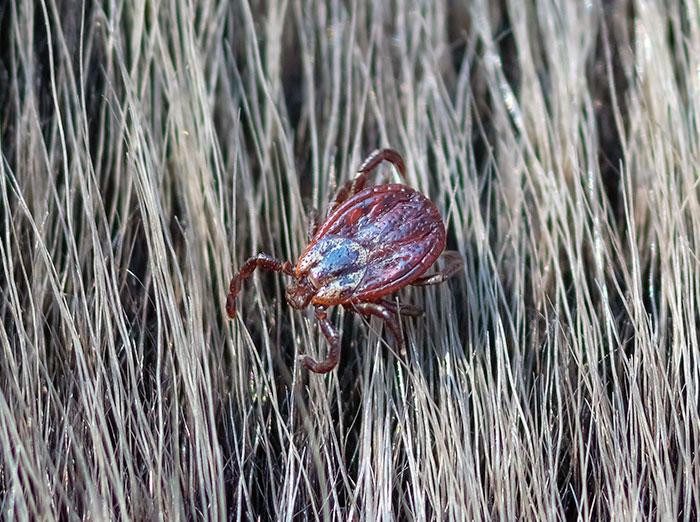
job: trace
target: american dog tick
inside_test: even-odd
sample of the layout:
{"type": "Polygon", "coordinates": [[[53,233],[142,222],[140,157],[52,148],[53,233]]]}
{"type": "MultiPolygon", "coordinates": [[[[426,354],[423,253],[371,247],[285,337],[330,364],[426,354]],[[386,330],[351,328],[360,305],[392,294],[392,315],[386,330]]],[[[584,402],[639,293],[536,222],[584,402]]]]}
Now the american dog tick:
{"type": "Polygon", "coordinates": [[[444,271],[429,275],[423,275],[438,259],[445,247],[445,228],[437,208],[424,195],[403,184],[384,184],[364,189],[369,174],[383,161],[391,162],[405,179],[405,164],[399,153],[391,149],[374,151],[363,163],[355,179],[350,181],[339,190],[324,222],[319,225],[315,218],[311,221],[308,233],[309,242],[294,267],[290,262],[276,259],[266,254],[259,254],[247,260],[237,275],[232,278],[226,304],[227,315],[234,319],[236,312],[236,299],[243,281],[251,276],[256,268],[280,272],[294,278],[286,291],[286,300],[292,308],[301,309],[312,303],[322,331],[330,346],[327,358],[320,363],[307,355],[300,355],[302,365],[313,372],[325,374],[337,366],[340,356],[340,334],[328,319],[327,307],[342,304],[346,309],[365,315],[382,317],[402,350],[404,345],[396,313],[417,317],[423,312],[411,305],[396,306],[387,296],[407,285],[425,286],[441,283],[461,269],[463,258],[455,251],[444,251],[447,264],[444,271]]]}

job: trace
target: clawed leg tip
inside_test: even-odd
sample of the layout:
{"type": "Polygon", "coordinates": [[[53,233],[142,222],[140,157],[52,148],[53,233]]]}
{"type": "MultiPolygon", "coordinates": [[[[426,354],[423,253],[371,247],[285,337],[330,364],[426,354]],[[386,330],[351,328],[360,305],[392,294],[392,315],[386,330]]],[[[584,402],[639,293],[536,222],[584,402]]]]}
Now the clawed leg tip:
{"type": "Polygon", "coordinates": [[[235,298],[228,294],[225,307],[229,319],[234,319],[236,315],[236,313],[235,298]]]}
{"type": "Polygon", "coordinates": [[[302,366],[307,370],[319,374],[324,374],[329,372],[337,366],[337,361],[330,365],[328,361],[320,362],[320,363],[311,357],[307,355],[302,354],[297,356],[297,358],[302,366]]]}

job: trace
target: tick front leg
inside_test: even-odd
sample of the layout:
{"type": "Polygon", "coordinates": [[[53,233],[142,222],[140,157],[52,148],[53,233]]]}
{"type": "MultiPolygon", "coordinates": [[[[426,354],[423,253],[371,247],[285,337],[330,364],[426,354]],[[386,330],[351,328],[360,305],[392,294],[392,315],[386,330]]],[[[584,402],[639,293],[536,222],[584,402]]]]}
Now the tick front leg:
{"type": "Polygon", "coordinates": [[[226,302],[226,310],[229,317],[234,318],[236,314],[236,298],[241,288],[243,281],[251,276],[257,267],[270,271],[282,272],[288,275],[294,275],[294,270],[290,262],[280,260],[266,254],[261,253],[256,256],[249,258],[244,264],[237,275],[234,276],[231,280],[226,302]]]}
{"type": "Polygon", "coordinates": [[[356,303],[345,306],[348,308],[366,316],[374,315],[374,316],[382,318],[394,337],[398,345],[400,353],[405,353],[405,345],[398,320],[397,320],[395,315],[384,305],[376,303],[356,303]]]}
{"type": "Polygon", "coordinates": [[[456,251],[445,251],[441,256],[445,261],[445,267],[442,271],[435,274],[420,277],[411,283],[411,285],[418,286],[424,286],[440,284],[460,271],[464,265],[464,261],[461,255],[456,251]]]}
{"type": "Polygon", "coordinates": [[[383,161],[387,161],[393,164],[399,172],[402,178],[406,179],[405,166],[403,158],[396,150],[388,149],[378,149],[371,153],[363,162],[358,170],[358,174],[354,179],[347,182],[338,192],[334,201],[329,210],[329,214],[339,205],[344,201],[364,188],[366,184],[369,174],[383,161]]]}
{"type": "Polygon", "coordinates": [[[302,366],[307,369],[316,373],[322,374],[327,373],[335,368],[339,364],[341,350],[340,337],[338,330],[328,321],[326,308],[321,306],[316,306],[315,311],[315,315],[322,331],[329,345],[328,355],[325,360],[319,362],[307,355],[301,355],[300,358],[302,366]]]}

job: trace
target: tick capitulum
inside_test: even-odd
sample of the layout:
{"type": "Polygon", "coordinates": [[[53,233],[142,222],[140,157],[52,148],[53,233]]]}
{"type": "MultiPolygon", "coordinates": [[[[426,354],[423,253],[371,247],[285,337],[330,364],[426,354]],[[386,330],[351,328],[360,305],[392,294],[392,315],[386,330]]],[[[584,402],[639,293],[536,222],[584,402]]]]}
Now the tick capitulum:
{"type": "MultiPolygon", "coordinates": [[[[225,307],[230,318],[236,315],[235,302],[243,281],[252,275],[256,268],[281,272],[293,278],[286,291],[286,299],[291,307],[301,309],[313,304],[318,323],[329,344],[327,359],[319,362],[307,355],[300,355],[303,367],[317,373],[327,373],[338,365],[340,354],[340,337],[337,329],[328,321],[327,307],[341,304],[348,310],[367,316],[381,317],[403,351],[404,343],[397,317],[399,310],[387,297],[406,285],[423,286],[441,283],[462,268],[462,257],[455,251],[445,251],[445,228],[438,211],[432,202],[422,194],[403,184],[387,184],[364,188],[369,174],[383,161],[391,162],[405,180],[405,164],[399,153],[391,149],[383,149],[374,152],[363,162],[356,177],[340,189],[331,205],[326,218],[320,225],[315,219],[309,230],[309,242],[295,265],[261,253],[247,260],[237,275],[232,278],[225,307]],[[442,254],[446,262],[444,271],[429,275],[424,274],[442,254]]],[[[423,312],[415,307],[401,305],[400,311],[403,315],[418,316],[423,312]]]]}

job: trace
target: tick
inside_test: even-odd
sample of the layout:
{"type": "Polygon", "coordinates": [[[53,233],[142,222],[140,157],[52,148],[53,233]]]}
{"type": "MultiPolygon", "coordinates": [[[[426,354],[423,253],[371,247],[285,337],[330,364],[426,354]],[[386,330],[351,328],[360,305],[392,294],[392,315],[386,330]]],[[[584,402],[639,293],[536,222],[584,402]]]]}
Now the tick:
{"type": "Polygon", "coordinates": [[[328,319],[328,307],[338,305],[367,317],[374,316],[381,317],[403,351],[404,343],[396,315],[421,316],[423,311],[411,305],[398,306],[386,297],[407,285],[422,286],[439,284],[459,271],[463,262],[458,252],[445,251],[445,227],[436,206],[421,193],[403,184],[384,184],[365,188],[370,173],[383,161],[391,162],[405,180],[405,164],[400,154],[391,148],[374,151],[362,164],[355,178],[347,183],[338,191],[324,221],[319,224],[317,217],[311,220],[308,232],[308,243],[295,265],[262,253],[247,260],[238,274],[231,279],[226,308],[229,318],[235,318],[236,300],[244,280],[250,277],[256,268],[279,272],[293,278],[286,290],[286,300],[294,309],[302,309],[310,305],[314,307],[316,318],[329,345],[326,360],[317,361],[308,355],[300,354],[301,364],[315,373],[327,373],[337,366],[340,356],[341,340],[338,330],[328,319]],[[424,273],[435,264],[442,253],[446,263],[443,271],[428,275],[424,273]]]}

